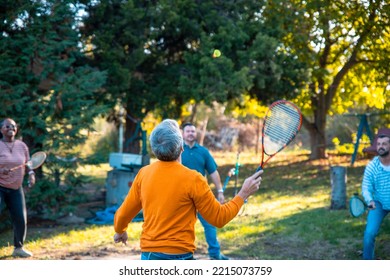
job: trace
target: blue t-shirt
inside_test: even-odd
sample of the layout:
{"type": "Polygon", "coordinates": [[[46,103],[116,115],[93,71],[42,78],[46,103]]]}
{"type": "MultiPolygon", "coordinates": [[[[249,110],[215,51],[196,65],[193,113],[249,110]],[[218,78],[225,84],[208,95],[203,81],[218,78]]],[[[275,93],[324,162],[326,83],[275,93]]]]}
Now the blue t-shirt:
{"type": "Polygon", "coordinates": [[[202,146],[197,143],[191,148],[188,145],[184,144],[184,150],[181,156],[182,164],[187,167],[191,169],[196,170],[203,175],[207,174],[205,173],[211,174],[217,170],[217,165],[214,159],[206,148],[202,146]]]}

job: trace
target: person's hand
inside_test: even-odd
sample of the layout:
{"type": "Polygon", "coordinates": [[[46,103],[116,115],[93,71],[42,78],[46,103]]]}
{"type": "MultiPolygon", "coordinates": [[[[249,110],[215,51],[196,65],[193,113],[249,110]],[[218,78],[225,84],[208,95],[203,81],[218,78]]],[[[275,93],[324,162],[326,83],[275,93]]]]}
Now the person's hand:
{"type": "Polygon", "coordinates": [[[218,192],[217,198],[220,203],[222,204],[226,201],[225,200],[223,192],[218,192]]]}
{"type": "Polygon", "coordinates": [[[36,181],[35,175],[36,174],[33,173],[29,174],[28,185],[29,189],[30,188],[35,185],[36,181]]]}
{"type": "Polygon", "coordinates": [[[375,209],[376,207],[375,201],[374,200],[370,201],[370,203],[368,205],[368,209],[371,210],[375,209]]]}
{"type": "Polygon", "coordinates": [[[115,233],[114,238],[114,242],[117,243],[121,242],[126,245],[127,244],[128,236],[126,231],[120,234],[118,233],[115,233]]]}
{"type": "Polygon", "coordinates": [[[258,190],[262,180],[261,175],[263,174],[263,170],[259,170],[251,176],[245,179],[245,180],[240,191],[239,191],[238,195],[243,198],[244,201],[248,199],[247,198],[253,194],[258,190]]]}

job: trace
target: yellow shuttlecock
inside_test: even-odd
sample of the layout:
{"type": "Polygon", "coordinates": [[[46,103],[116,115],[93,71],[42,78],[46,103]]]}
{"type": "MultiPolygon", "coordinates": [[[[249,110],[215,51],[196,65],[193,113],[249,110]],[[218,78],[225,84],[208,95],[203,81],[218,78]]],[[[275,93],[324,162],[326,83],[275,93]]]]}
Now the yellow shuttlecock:
{"type": "Polygon", "coordinates": [[[215,49],[213,53],[213,58],[216,58],[221,56],[221,51],[217,49],[215,49]]]}

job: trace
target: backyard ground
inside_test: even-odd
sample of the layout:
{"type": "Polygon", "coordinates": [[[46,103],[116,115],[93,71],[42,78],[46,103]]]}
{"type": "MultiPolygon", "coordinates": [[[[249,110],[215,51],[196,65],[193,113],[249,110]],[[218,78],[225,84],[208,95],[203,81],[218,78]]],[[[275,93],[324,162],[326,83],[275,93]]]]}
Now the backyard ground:
{"type": "MultiPolygon", "coordinates": [[[[330,209],[331,197],[330,168],[336,165],[347,167],[347,199],[355,192],[359,192],[364,167],[368,162],[369,158],[359,158],[352,167],[350,163],[350,156],[332,156],[326,160],[309,161],[307,153],[287,153],[276,158],[264,169],[263,181],[259,193],[250,198],[236,218],[218,232],[218,237],[221,244],[223,253],[234,259],[302,260],[361,260],[362,238],[365,222],[365,215],[359,218],[354,218],[349,214],[347,201],[345,209],[335,210],[330,209]]],[[[105,193],[104,178],[108,167],[101,172],[99,183],[93,183],[83,187],[83,192],[87,194],[88,200],[78,206],[76,211],[71,215],[53,221],[30,216],[25,246],[35,254],[31,259],[48,260],[85,260],[108,259],[140,259],[139,238],[143,222],[132,222],[128,228],[129,240],[127,245],[113,243],[113,228],[111,224],[99,225],[86,222],[105,207],[105,193]]],[[[225,196],[227,200],[231,199],[237,186],[241,184],[245,177],[256,169],[258,162],[258,156],[244,153],[240,155],[240,172],[236,183],[234,177],[230,180],[225,196]]],[[[390,259],[390,221],[386,218],[377,240],[377,259],[390,259]]],[[[219,153],[215,155],[223,181],[236,162],[236,154],[219,153]]],[[[0,259],[12,259],[12,229],[0,232],[0,259]]],[[[196,222],[196,251],[194,256],[198,259],[207,259],[207,249],[201,225],[196,222]]]]}

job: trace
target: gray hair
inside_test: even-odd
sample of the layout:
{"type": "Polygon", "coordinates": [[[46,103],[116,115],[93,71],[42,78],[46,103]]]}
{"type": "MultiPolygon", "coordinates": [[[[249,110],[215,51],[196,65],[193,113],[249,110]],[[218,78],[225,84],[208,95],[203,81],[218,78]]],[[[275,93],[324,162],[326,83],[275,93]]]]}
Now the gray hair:
{"type": "Polygon", "coordinates": [[[181,153],[183,146],[183,138],[178,123],[174,120],[170,119],[166,119],[156,126],[152,132],[150,136],[150,143],[152,151],[159,160],[164,161],[174,161],[178,159],[181,153]]]}

